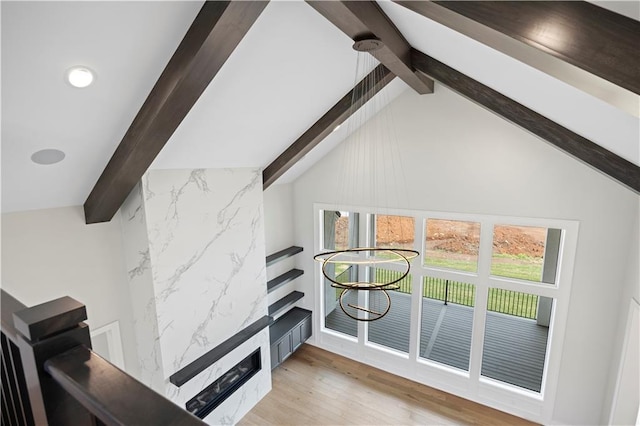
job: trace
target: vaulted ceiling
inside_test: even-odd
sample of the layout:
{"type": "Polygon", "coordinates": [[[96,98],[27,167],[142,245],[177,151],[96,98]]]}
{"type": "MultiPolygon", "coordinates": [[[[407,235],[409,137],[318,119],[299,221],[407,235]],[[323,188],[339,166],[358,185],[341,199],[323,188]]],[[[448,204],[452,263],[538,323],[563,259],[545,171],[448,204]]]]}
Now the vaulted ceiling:
{"type": "MultiPolygon", "coordinates": [[[[158,118],[147,127],[130,130],[131,125],[202,6],[200,2],[1,2],[2,23],[2,212],[84,204],[121,140],[155,129],[146,138],[169,132],[158,156],[145,159],[154,168],[272,167],[293,143],[309,145],[305,152],[290,157],[286,167],[279,167],[273,182],[291,182],[346,136],[343,131],[327,132],[328,126],[347,118],[334,109],[354,85],[355,53],[351,47],[353,34],[339,26],[347,11],[319,10],[341,5],[321,2],[273,1],[260,6],[236,45],[224,40],[231,48],[214,72],[212,82],[204,81],[191,109],[176,106],[171,97],[184,92],[173,79],[166,82],[163,96],[147,114],[158,118]],[[96,72],[96,83],[85,89],[76,89],[64,81],[65,71],[74,65],[85,65],[96,72]],[[63,162],[45,166],[32,163],[29,156],[43,148],[58,148],[67,154],[63,162]],[[174,131],[162,126],[178,113],[185,115],[174,131]],[[322,132],[312,130],[324,117],[326,123],[322,132]]],[[[623,162],[611,165],[614,171],[628,161],[622,173],[637,173],[640,162],[638,94],[619,82],[567,80],[561,66],[553,63],[537,68],[508,43],[486,38],[483,44],[471,37],[482,38],[475,27],[458,23],[442,11],[433,15],[406,2],[379,2],[380,8],[414,50],[412,60],[436,80],[435,88],[456,72],[483,88],[491,99],[501,94],[524,106],[516,115],[539,114],[568,133],[546,130],[558,136],[558,144],[569,139],[576,147],[592,142],[623,162]]],[[[430,79],[418,72],[414,78],[401,69],[393,69],[400,76],[381,90],[390,92],[389,100],[404,90],[413,90],[430,79]]],[[[636,30],[640,11],[637,2],[606,2],[605,6],[634,19],[631,30],[636,30]]],[[[187,53],[206,64],[206,49],[187,53]]],[[[228,31],[230,19],[227,15],[215,31],[228,31]]],[[[366,20],[346,25],[379,25],[366,20]]],[[[137,164],[126,151],[121,158],[137,164]]],[[[242,10],[234,12],[246,19],[249,12],[242,10]]]]}

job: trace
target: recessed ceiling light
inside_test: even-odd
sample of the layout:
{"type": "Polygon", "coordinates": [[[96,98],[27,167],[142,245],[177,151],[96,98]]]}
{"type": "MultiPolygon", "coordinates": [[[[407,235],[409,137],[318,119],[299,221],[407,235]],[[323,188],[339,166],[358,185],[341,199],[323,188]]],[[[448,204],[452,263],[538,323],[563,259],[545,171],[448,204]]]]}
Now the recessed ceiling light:
{"type": "Polygon", "coordinates": [[[67,79],[70,84],[75,87],[80,88],[84,88],[88,86],[92,83],[94,79],[94,75],[92,71],[86,67],[76,66],[78,67],[73,67],[67,71],[67,79]]]}
{"type": "Polygon", "coordinates": [[[57,163],[61,161],[65,158],[65,152],[55,149],[43,149],[32,154],[31,159],[34,163],[44,165],[48,165],[57,163]]]}

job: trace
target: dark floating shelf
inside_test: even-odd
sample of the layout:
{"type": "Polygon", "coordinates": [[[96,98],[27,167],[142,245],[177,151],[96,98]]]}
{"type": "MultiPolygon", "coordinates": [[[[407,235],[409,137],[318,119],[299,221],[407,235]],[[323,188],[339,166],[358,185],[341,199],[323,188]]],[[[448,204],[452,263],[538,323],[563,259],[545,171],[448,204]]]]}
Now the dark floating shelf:
{"type": "Polygon", "coordinates": [[[287,308],[299,300],[304,297],[304,293],[297,291],[293,291],[284,297],[280,299],[268,307],[268,315],[272,316],[286,308],[287,308]]]}
{"type": "Polygon", "coordinates": [[[176,386],[180,387],[201,372],[249,339],[272,323],[273,319],[269,316],[264,316],[217,346],[194,361],[170,376],[169,381],[176,386]]]}
{"type": "Polygon", "coordinates": [[[290,257],[298,253],[303,251],[303,248],[298,246],[293,246],[277,252],[266,257],[266,266],[269,266],[285,258],[290,257]]]}
{"type": "Polygon", "coordinates": [[[268,294],[285,284],[304,274],[304,270],[293,269],[267,282],[267,286],[268,294]]]}

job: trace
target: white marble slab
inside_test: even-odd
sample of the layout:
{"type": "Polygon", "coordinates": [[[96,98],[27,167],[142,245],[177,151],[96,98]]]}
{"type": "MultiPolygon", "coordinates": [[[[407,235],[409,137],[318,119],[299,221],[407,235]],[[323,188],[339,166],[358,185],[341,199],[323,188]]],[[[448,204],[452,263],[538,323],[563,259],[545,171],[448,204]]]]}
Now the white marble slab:
{"type": "Polygon", "coordinates": [[[144,206],[141,186],[139,183],[125,201],[121,209],[124,260],[129,281],[130,296],[132,305],[140,371],[139,380],[158,392],[163,393],[165,386],[164,376],[161,370],[162,362],[160,344],[158,337],[158,323],[153,284],[144,206]]]}
{"type": "Polygon", "coordinates": [[[182,407],[192,398],[214,381],[259,347],[261,351],[261,370],[228,398],[203,420],[207,423],[213,425],[232,425],[236,423],[271,390],[269,330],[265,329],[235,349],[228,355],[208,368],[179,388],[169,383],[167,390],[167,397],[182,407]]]}
{"type": "Polygon", "coordinates": [[[170,376],[255,321],[266,315],[268,311],[266,280],[262,179],[260,169],[200,169],[196,170],[150,170],[122,207],[125,253],[138,339],[143,381],[181,405],[255,349],[260,345],[265,368],[209,416],[216,419],[213,424],[231,424],[238,420],[271,388],[268,330],[264,330],[179,389],[168,382],[170,376]]]}

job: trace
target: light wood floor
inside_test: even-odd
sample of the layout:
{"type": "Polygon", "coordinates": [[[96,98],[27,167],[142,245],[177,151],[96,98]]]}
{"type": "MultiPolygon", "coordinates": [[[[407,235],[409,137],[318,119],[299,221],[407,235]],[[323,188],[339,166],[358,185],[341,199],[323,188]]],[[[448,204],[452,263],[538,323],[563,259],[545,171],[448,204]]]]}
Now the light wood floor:
{"type": "Polygon", "coordinates": [[[239,425],[426,425],[532,425],[530,422],[443,392],[416,383],[306,344],[272,372],[273,390],[240,421],[239,425]]]}

